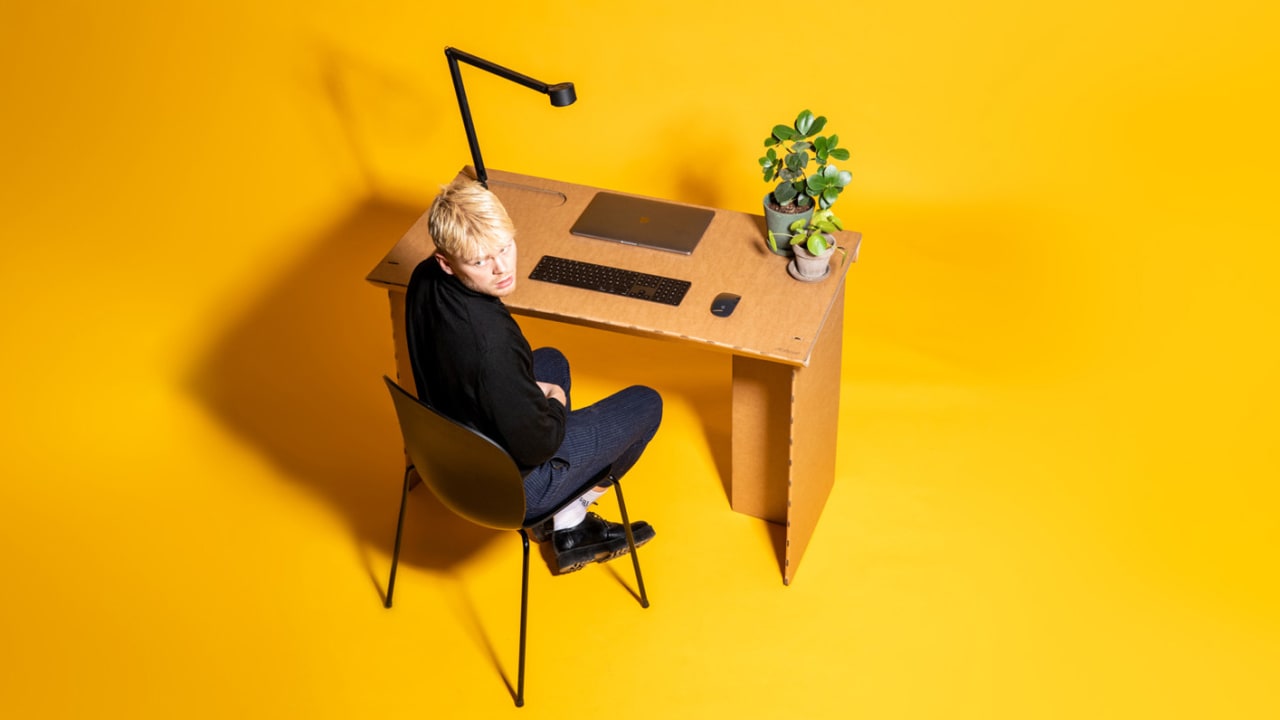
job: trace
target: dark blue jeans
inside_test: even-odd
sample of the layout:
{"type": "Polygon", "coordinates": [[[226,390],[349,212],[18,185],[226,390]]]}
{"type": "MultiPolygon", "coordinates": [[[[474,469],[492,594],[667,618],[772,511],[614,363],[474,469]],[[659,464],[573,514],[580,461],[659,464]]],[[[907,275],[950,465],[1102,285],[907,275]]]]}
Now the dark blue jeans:
{"type": "Polygon", "coordinates": [[[568,361],[561,352],[553,348],[539,348],[533,352],[535,379],[558,385],[565,391],[568,410],[564,440],[552,459],[531,471],[524,479],[527,502],[527,520],[555,509],[579,494],[582,486],[603,469],[611,465],[613,478],[620,478],[633,466],[657,431],[662,418],[662,398],[655,390],[642,386],[631,386],[580,410],[572,410],[571,382],[568,361]]]}

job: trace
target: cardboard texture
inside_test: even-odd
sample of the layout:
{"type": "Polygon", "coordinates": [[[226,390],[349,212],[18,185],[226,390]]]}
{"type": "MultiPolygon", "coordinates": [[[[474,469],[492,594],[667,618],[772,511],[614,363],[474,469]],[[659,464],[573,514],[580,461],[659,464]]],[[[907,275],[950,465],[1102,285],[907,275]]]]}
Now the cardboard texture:
{"type": "Polygon", "coordinates": [[[406,296],[404,292],[390,292],[389,296],[394,346],[394,350],[397,384],[417,398],[418,394],[407,345],[406,314],[406,296]]]}
{"type": "Polygon", "coordinates": [[[842,284],[826,321],[827,331],[821,334],[808,368],[796,371],[791,420],[790,472],[787,486],[788,506],[785,557],[783,571],[784,582],[789,583],[814,532],[820,515],[834,483],[839,409],[844,291],[842,284]]]}
{"type": "MultiPolygon", "coordinates": [[[[734,354],[730,503],[734,510],[786,526],[786,539],[781,568],[785,584],[791,581],[834,482],[843,310],[843,282],[851,261],[834,265],[826,281],[802,284],[788,277],[785,259],[766,250],[764,217],[718,210],[697,248],[688,256],[572,235],[569,230],[597,189],[491,169],[488,186],[500,198],[515,224],[519,246],[517,290],[503,300],[512,313],[694,344],[734,354]],[[527,279],[542,255],[551,255],[687,280],[692,284],[681,305],[673,306],[527,279]],[[725,319],[709,313],[714,296],[729,291],[742,297],[735,312],[725,319]]],[[[402,387],[413,388],[404,324],[404,293],[413,268],[434,251],[424,213],[366,278],[389,291],[398,378],[402,387]]],[[[843,231],[836,238],[855,258],[861,234],[843,231]]],[[[474,178],[468,166],[459,175],[474,178]]]]}
{"type": "Polygon", "coordinates": [[[787,485],[782,480],[790,476],[790,437],[792,430],[792,388],[796,367],[736,355],[733,359],[730,502],[732,510],[777,523],[785,523],[787,519],[787,485]]]}

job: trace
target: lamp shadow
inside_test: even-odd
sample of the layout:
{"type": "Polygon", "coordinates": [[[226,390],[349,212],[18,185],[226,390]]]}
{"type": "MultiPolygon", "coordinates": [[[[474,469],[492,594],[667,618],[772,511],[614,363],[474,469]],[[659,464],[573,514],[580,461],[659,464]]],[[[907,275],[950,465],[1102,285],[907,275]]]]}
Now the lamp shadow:
{"type": "MultiPolygon", "coordinates": [[[[189,374],[187,389],[213,416],[279,468],[280,473],[329,503],[343,518],[359,548],[389,557],[393,547],[405,459],[394,409],[380,376],[394,373],[390,310],[386,292],[365,283],[364,272],[377,264],[385,252],[420,215],[420,209],[369,198],[309,245],[311,251],[286,270],[217,338],[189,374]]],[[[457,566],[498,534],[457,517],[422,489],[410,493],[400,563],[441,571],[457,566]]]]}

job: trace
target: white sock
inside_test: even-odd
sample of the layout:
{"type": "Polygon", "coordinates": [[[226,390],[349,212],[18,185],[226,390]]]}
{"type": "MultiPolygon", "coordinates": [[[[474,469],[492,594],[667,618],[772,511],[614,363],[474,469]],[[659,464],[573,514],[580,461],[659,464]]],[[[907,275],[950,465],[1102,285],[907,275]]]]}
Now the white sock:
{"type": "Polygon", "coordinates": [[[575,502],[571,503],[553,516],[553,526],[555,530],[569,529],[578,525],[585,519],[589,507],[601,496],[605,493],[608,489],[594,488],[581,495],[575,502]]]}
{"type": "Polygon", "coordinates": [[[583,494],[578,500],[584,509],[589,510],[590,506],[595,503],[596,500],[607,492],[609,488],[599,488],[597,487],[590,490],[583,494]]]}

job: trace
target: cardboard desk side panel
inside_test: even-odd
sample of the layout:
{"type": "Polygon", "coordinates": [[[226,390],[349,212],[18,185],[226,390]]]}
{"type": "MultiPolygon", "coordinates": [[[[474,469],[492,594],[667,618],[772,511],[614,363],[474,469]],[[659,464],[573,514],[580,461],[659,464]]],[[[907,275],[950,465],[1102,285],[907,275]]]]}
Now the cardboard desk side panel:
{"type": "Polygon", "coordinates": [[[793,381],[798,368],[764,360],[734,355],[732,363],[733,382],[732,391],[730,501],[732,510],[777,523],[785,523],[788,517],[786,480],[790,474],[790,452],[792,425],[792,403],[793,381]]]}
{"type": "Polygon", "coordinates": [[[820,516],[834,483],[839,436],[838,427],[842,350],[843,306],[843,289],[837,296],[835,304],[817,344],[810,367],[797,371],[792,423],[791,463],[788,487],[788,522],[784,582],[790,582],[815,530],[820,516]]]}

